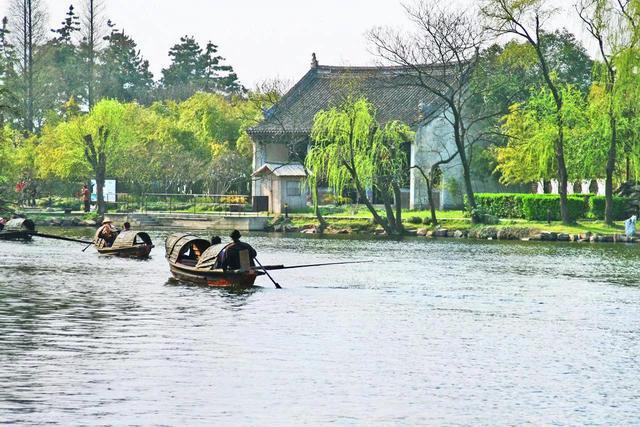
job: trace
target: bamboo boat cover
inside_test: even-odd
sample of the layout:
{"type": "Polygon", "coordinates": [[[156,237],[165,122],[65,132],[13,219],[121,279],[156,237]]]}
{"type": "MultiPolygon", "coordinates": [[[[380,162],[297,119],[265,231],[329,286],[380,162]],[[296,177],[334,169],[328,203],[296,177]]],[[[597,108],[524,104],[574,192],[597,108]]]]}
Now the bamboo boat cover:
{"type": "Polygon", "coordinates": [[[194,245],[203,253],[208,249],[211,243],[207,240],[191,234],[185,233],[176,233],[169,236],[166,240],[165,244],[167,260],[171,263],[176,263],[181,255],[194,245]]]}
{"type": "Polygon", "coordinates": [[[121,231],[117,236],[111,248],[115,249],[122,248],[128,248],[136,245],[145,244],[149,245],[152,244],[151,238],[148,234],[144,232],[128,231],[121,231]]]}
{"type": "Polygon", "coordinates": [[[10,220],[5,224],[4,231],[35,231],[35,225],[33,221],[28,219],[22,218],[15,218],[10,220]]]}
{"type": "Polygon", "coordinates": [[[201,256],[196,266],[198,268],[213,268],[217,260],[217,258],[220,252],[226,245],[223,243],[211,246],[204,251],[201,256]]]}

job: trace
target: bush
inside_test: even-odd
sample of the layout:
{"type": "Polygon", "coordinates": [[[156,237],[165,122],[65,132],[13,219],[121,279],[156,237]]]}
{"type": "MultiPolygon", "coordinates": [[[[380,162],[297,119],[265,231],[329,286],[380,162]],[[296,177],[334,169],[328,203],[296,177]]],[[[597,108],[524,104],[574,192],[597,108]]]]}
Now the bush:
{"type": "MultiPolygon", "coordinates": [[[[482,213],[502,218],[524,218],[522,199],[524,196],[528,196],[528,194],[520,193],[477,193],[475,196],[477,206],[482,209],[482,213]]],[[[465,205],[468,205],[465,197],[465,205]]]]}
{"type": "MultiPolygon", "coordinates": [[[[589,206],[588,216],[591,218],[604,220],[606,200],[604,196],[594,196],[589,198],[588,206],[589,206]]],[[[626,219],[631,207],[627,198],[614,196],[613,201],[613,220],[622,220],[626,219]]]]}
{"type": "Polygon", "coordinates": [[[410,216],[407,221],[411,224],[422,224],[423,221],[421,217],[415,216],[410,216]]]}
{"type": "MultiPolygon", "coordinates": [[[[525,219],[537,221],[546,221],[550,215],[550,219],[555,221],[560,220],[560,199],[559,195],[543,194],[531,194],[522,196],[522,209],[525,219]]],[[[587,213],[587,203],[588,197],[584,196],[569,196],[567,201],[570,220],[574,221],[579,218],[585,218],[587,213]]]]}

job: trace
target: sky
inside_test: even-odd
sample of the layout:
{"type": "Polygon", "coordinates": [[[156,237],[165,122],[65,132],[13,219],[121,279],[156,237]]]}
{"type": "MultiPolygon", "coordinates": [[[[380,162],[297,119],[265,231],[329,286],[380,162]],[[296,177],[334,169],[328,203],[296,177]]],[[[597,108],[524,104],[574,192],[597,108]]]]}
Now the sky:
{"type": "MultiPolygon", "coordinates": [[[[161,69],[169,64],[168,51],[183,35],[192,35],[204,46],[209,39],[219,46],[219,52],[236,71],[242,83],[249,88],[266,79],[278,78],[294,82],[303,76],[309,68],[313,51],[322,65],[371,65],[377,60],[369,51],[365,33],[374,26],[408,27],[401,0],[152,0],[105,0],[105,14],[136,41],[144,57],[149,60],[155,77],[160,78],[161,69]]],[[[58,27],[70,4],[79,5],[83,0],[41,0],[47,5],[51,28],[58,27]]],[[[580,37],[584,34],[578,22],[567,14],[561,14],[552,25],[568,27],[580,37]]],[[[0,13],[6,15],[10,0],[0,0],[0,13]]],[[[574,0],[553,0],[558,4],[570,7],[574,0]]],[[[474,0],[457,0],[470,5],[474,0]]]]}

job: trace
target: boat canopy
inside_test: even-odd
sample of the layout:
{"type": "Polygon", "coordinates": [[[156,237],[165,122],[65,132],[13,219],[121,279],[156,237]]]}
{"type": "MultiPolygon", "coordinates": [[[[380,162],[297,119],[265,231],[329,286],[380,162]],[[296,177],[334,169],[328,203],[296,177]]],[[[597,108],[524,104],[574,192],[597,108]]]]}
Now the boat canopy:
{"type": "Polygon", "coordinates": [[[8,221],[5,225],[4,230],[7,231],[35,231],[35,225],[33,221],[28,219],[22,218],[15,218],[8,221]]]}
{"type": "Polygon", "coordinates": [[[196,267],[201,268],[212,268],[215,264],[220,251],[227,245],[223,244],[217,244],[207,248],[202,254],[196,266],[196,267]]]}
{"type": "Polygon", "coordinates": [[[129,247],[137,245],[144,244],[151,245],[152,243],[150,236],[146,232],[126,231],[121,231],[117,236],[111,248],[129,247]]]}
{"type": "Polygon", "coordinates": [[[170,263],[175,263],[188,251],[196,247],[200,254],[193,261],[197,261],[204,252],[211,246],[209,241],[188,233],[177,233],[169,236],[165,242],[166,256],[170,263]]]}

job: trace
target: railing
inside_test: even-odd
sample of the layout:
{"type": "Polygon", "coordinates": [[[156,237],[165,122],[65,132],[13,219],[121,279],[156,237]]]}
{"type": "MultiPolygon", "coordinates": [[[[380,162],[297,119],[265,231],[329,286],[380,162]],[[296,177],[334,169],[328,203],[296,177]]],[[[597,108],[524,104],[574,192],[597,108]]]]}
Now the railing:
{"type": "Polygon", "coordinates": [[[250,203],[250,196],[246,195],[232,195],[198,194],[158,193],[143,193],[140,203],[140,210],[144,212],[153,211],[167,212],[199,213],[226,212],[237,213],[250,212],[252,209],[250,203]]]}

